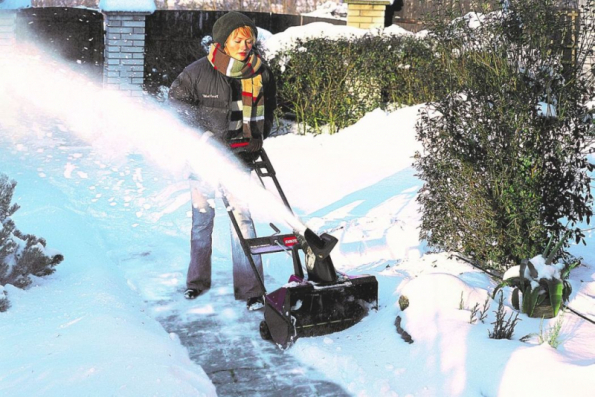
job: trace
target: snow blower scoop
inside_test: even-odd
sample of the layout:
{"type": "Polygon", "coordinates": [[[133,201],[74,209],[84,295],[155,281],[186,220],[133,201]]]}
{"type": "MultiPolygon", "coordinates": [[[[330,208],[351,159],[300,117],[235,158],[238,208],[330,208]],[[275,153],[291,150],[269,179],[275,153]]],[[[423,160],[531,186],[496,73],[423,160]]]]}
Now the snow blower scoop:
{"type": "MultiPolygon", "coordinates": [[[[244,251],[261,286],[264,296],[264,319],[260,324],[260,334],[263,339],[271,340],[284,350],[300,337],[323,335],[343,330],[359,322],[371,309],[378,309],[378,283],[373,275],[362,275],[352,276],[336,271],[330,255],[338,240],[325,232],[320,236],[308,229],[301,233],[280,234],[280,230],[271,224],[275,234],[266,237],[244,238],[235,219],[232,211],[228,211],[232,222],[244,251]],[[251,255],[275,253],[276,252],[291,252],[294,270],[287,284],[268,294],[251,255]],[[304,257],[306,275],[304,275],[301,256],[304,257]]],[[[257,158],[249,163],[263,183],[262,177],[271,177],[287,209],[292,210],[279,184],[273,167],[265,151],[261,149],[257,158]]],[[[235,143],[232,149],[237,150],[241,143],[235,143]]]]}

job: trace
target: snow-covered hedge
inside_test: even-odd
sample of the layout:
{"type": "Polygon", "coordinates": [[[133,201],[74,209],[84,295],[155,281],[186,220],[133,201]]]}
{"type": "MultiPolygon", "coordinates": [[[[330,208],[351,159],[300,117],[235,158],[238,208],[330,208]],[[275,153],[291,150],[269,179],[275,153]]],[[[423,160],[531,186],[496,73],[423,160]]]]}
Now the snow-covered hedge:
{"type": "Polygon", "coordinates": [[[16,228],[15,222],[10,218],[20,207],[16,204],[11,204],[16,182],[9,179],[5,174],[0,174],[0,287],[0,312],[8,309],[8,303],[3,286],[9,283],[22,289],[32,283],[31,276],[45,276],[51,274],[55,271],[55,266],[63,260],[63,255],[47,248],[45,240],[29,234],[24,234],[16,228]]]}
{"type": "MultiPolygon", "coordinates": [[[[430,101],[443,94],[441,81],[445,70],[435,68],[432,57],[432,51],[426,40],[404,32],[395,35],[387,32],[369,31],[362,35],[317,35],[290,40],[283,46],[266,53],[277,80],[279,104],[285,113],[293,113],[304,130],[316,133],[327,132],[333,133],[354,123],[369,111],[393,105],[410,105],[430,101]]],[[[346,33],[346,29],[341,29],[340,33],[346,33]]],[[[266,45],[270,48],[268,40],[266,45]]]]}

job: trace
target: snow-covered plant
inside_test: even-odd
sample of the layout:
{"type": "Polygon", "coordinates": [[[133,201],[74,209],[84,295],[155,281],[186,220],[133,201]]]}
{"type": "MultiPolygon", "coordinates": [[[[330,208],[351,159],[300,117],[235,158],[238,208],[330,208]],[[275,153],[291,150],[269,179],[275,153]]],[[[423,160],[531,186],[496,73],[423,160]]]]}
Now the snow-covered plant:
{"type": "Polygon", "coordinates": [[[510,313],[508,319],[506,319],[506,314],[503,296],[501,292],[498,303],[498,307],[496,311],[495,310],[496,318],[493,323],[494,327],[492,331],[488,331],[489,337],[493,339],[511,339],[516,325],[520,320],[518,317],[518,313],[510,313]]]}
{"type": "Polygon", "coordinates": [[[549,327],[544,331],[543,324],[543,319],[541,320],[540,325],[540,332],[538,336],[538,340],[540,344],[546,343],[552,347],[556,349],[562,342],[560,335],[563,323],[563,315],[560,315],[553,326],[549,327]]]}
{"type": "MultiPolygon", "coordinates": [[[[590,171],[594,169],[587,156],[591,150],[592,120],[587,104],[592,90],[582,70],[588,51],[580,52],[573,59],[564,48],[563,41],[576,40],[573,27],[557,7],[555,0],[510,0],[506,9],[481,18],[464,18],[439,26],[429,37],[433,38],[437,64],[448,72],[443,82],[447,94],[422,110],[416,131],[424,150],[416,154],[415,165],[424,184],[418,197],[422,207],[421,237],[437,250],[458,251],[489,267],[502,270],[543,252],[549,236],[569,236],[563,242],[565,248],[573,241],[584,242],[584,234],[577,224],[593,215],[590,171]]],[[[583,34],[595,33],[595,24],[583,24],[583,34]]]]}
{"type": "Polygon", "coordinates": [[[533,317],[556,317],[563,303],[568,300],[572,291],[572,287],[568,280],[571,270],[579,265],[579,261],[568,261],[564,263],[552,263],[565,240],[559,241],[552,249],[553,238],[551,238],[543,254],[530,259],[524,259],[519,266],[510,267],[503,277],[503,282],[495,289],[494,294],[503,286],[509,286],[513,288],[512,297],[512,304],[514,308],[533,317]],[[551,309],[547,311],[535,311],[539,306],[545,306],[551,309]]]}
{"type": "MultiPolygon", "coordinates": [[[[488,311],[490,306],[490,296],[487,296],[482,307],[479,302],[476,302],[470,310],[470,314],[469,323],[472,324],[476,323],[478,320],[483,323],[487,316],[488,311]]],[[[459,303],[459,310],[465,310],[466,306],[463,297],[463,293],[462,291],[459,303]]]]}
{"type": "Polygon", "coordinates": [[[477,302],[471,310],[470,319],[470,324],[472,324],[478,321],[483,323],[484,321],[487,317],[487,313],[489,309],[490,305],[490,298],[491,297],[487,296],[482,307],[480,309],[480,304],[477,302]]]}
{"type": "Polygon", "coordinates": [[[62,255],[47,248],[45,240],[29,234],[24,234],[16,228],[15,224],[11,217],[20,207],[16,204],[11,204],[16,182],[8,179],[6,175],[0,173],[0,285],[11,284],[22,289],[31,283],[31,275],[40,277],[52,274],[55,270],[55,266],[63,260],[62,255]]]}
{"type": "Polygon", "coordinates": [[[553,317],[557,316],[562,304],[568,300],[572,290],[571,285],[567,279],[572,268],[576,266],[578,262],[571,264],[558,263],[553,264],[550,259],[546,259],[541,254],[529,260],[523,260],[521,265],[512,267],[504,274],[503,281],[500,286],[509,286],[513,288],[512,297],[512,306],[531,317],[553,317]],[[540,305],[550,307],[550,312],[535,311],[540,305]]]}

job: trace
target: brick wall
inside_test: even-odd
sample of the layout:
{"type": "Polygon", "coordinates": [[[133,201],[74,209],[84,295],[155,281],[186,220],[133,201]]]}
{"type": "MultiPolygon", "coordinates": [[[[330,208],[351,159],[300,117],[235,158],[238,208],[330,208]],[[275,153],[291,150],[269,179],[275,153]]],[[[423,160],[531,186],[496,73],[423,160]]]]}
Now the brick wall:
{"type": "Polygon", "coordinates": [[[16,10],[0,10],[0,53],[5,53],[7,48],[11,48],[14,44],[16,40],[15,37],[16,15],[16,10]]]}
{"type": "Polygon", "coordinates": [[[105,88],[119,90],[133,96],[139,97],[143,95],[144,69],[145,45],[145,18],[149,13],[105,12],[105,53],[103,82],[105,88]]]}
{"type": "Polygon", "coordinates": [[[345,0],[348,5],[347,25],[350,26],[366,29],[373,28],[383,28],[385,25],[385,19],[386,7],[391,4],[391,1],[385,0],[345,0]]]}

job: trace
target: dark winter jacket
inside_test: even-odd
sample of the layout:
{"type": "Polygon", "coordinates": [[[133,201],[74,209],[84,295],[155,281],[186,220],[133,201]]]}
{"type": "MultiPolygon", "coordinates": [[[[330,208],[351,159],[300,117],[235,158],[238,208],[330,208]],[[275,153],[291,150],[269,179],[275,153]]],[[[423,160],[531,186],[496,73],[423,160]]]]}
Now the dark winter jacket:
{"type": "MultiPolygon", "coordinates": [[[[241,134],[241,120],[232,120],[232,102],[241,101],[241,84],[240,80],[226,76],[214,69],[208,59],[204,57],[187,66],[172,84],[169,93],[169,100],[186,122],[205,131],[211,131],[220,141],[227,141],[241,134]]],[[[262,75],[265,108],[264,139],[269,135],[273,121],[273,113],[276,107],[276,84],[272,73],[268,65],[264,64],[259,71],[262,75]]]]}

